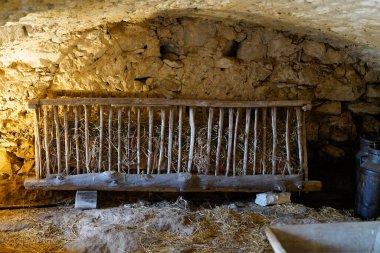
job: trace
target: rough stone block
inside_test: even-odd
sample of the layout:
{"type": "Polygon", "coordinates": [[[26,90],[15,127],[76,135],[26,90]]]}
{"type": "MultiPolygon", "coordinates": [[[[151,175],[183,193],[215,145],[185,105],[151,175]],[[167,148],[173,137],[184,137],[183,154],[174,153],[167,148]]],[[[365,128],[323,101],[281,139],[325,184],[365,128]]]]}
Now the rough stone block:
{"type": "Polygon", "coordinates": [[[267,192],[265,193],[261,193],[256,195],[255,203],[261,206],[265,206],[272,205],[289,203],[291,202],[290,197],[291,197],[291,193],[289,192],[273,193],[275,192],[267,192]]]}
{"type": "Polygon", "coordinates": [[[245,41],[241,42],[237,52],[237,58],[238,58],[245,61],[257,60],[264,59],[266,56],[267,52],[267,48],[265,45],[252,42],[248,41],[245,41]]]}
{"type": "Polygon", "coordinates": [[[352,103],[348,104],[348,109],[354,113],[360,113],[376,115],[380,113],[380,107],[375,104],[371,103],[361,102],[357,103],[352,103]]]}
{"type": "Polygon", "coordinates": [[[234,63],[234,61],[232,59],[224,57],[225,58],[222,58],[218,59],[215,63],[215,67],[220,68],[224,68],[222,69],[229,68],[233,67],[234,63]]]}
{"type": "Polygon", "coordinates": [[[338,115],[341,114],[342,109],[341,108],[341,102],[326,102],[314,108],[315,113],[316,112],[330,114],[338,115]]]}
{"type": "Polygon", "coordinates": [[[367,87],[366,96],[372,98],[380,98],[380,85],[367,85],[367,87]]]}
{"type": "Polygon", "coordinates": [[[335,146],[331,145],[327,145],[322,148],[322,149],[324,152],[330,156],[334,157],[335,158],[339,158],[344,156],[345,154],[344,150],[335,146]]]}
{"type": "Polygon", "coordinates": [[[305,40],[302,44],[302,46],[304,53],[308,55],[316,58],[322,61],[324,61],[326,53],[326,49],[324,44],[315,41],[305,40]]]}

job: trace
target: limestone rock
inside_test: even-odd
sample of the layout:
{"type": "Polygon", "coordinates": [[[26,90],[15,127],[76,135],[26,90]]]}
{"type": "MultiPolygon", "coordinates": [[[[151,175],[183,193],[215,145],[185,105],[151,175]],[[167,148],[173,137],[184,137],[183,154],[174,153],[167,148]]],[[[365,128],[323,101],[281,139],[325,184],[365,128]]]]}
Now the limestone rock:
{"type": "Polygon", "coordinates": [[[261,206],[265,206],[272,205],[289,203],[291,202],[290,197],[291,197],[291,193],[289,192],[273,193],[275,192],[267,192],[265,193],[260,193],[256,195],[255,203],[261,206]]]}
{"type": "Polygon", "coordinates": [[[257,43],[248,41],[245,41],[241,42],[237,51],[237,58],[238,58],[245,61],[260,60],[265,59],[266,57],[267,51],[267,47],[261,43],[257,43]]]}
{"type": "Polygon", "coordinates": [[[308,55],[316,58],[322,61],[324,60],[326,52],[326,49],[324,44],[319,42],[309,40],[305,40],[302,44],[302,46],[304,53],[308,55]]]}
{"type": "Polygon", "coordinates": [[[326,99],[334,101],[353,101],[359,98],[364,92],[363,85],[360,80],[358,82],[348,83],[344,83],[330,75],[321,83],[317,86],[315,94],[317,98],[322,99],[326,99]]]}
{"type": "Polygon", "coordinates": [[[324,60],[324,63],[333,64],[339,64],[344,62],[344,57],[342,56],[342,52],[329,47],[326,52],[324,60]]]}
{"type": "Polygon", "coordinates": [[[367,83],[376,83],[380,82],[380,71],[375,71],[375,70],[371,68],[367,70],[365,76],[364,76],[366,84],[367,83]]]}
{"type": "Polygon", "coordinates": [[[335,146],[331,145],[327,145],[325,146],[324,146],[322,150],[327,154],[330,156],[334,157],[335,158],[339,158],[344,156],[345,154],[344,150],[335,146]]]}
{"type": "Polygon", "coordinates": [[[334,114],[337,115],[341,114],[342,109],[341,106],[341,102],[326,102],[322,104],[314,108],[313,108],[315,112],[330,114],[334,114]]]}
{"type": "Polygon", "coordinates": [[[269,57],[277,58],[284,57],[288,57],[293,54],[299,50],[299,46],[293,44],[291,39],[287,37],[286,37],[281,33],[279,33],[269,41],[267,53],[269,57]]]}
{"type": "Polygon", "coordinates": [[[374,116],[368,115],[363,115],[362,118],[363,124],[362,122],[362,127],[364,132],[380,132],[380,121],[375,118],[374,116]]]}
{"type": "Polygon", "coordinates": [[[367,87],[366,96],[372,98],[380,98],[380,85],[367,85],[367,87]]]}
{"type": "Polygon", "coordinates": [[[0,149],[0,175],[5,173],[9,175],[13,175],[12,168],[11,160],[5,149],[0,149]]]}
{"type": "Polygon", "coordinates": [[[232,59],[225,57],[218,59],[215,63],[215,67],[223,69],[230,68],[234,66],[234,61],[232,59]]]}
{"type": "Polygon", "coordinates": [[[288,63],[282,63],[274,67],[274,69],[273,72],[270,77],[270,81],[273,82],[286,83],[290,82],[291,83],[295,83],[297,80],[298,79],[297,74],[288,63]]]}
{"type": "Polygon", "coordinates": [[[348,104],[348,109],[354,113],[360,113],[376,115],[380,113],[380,106],[375,105],[377,104],[363,102],[360,102],[356,103],[352,103],[348,104]]]}
{"type": "Polygon", "coordinates": [[[164,59],[163,62],[169,66],[173,68],[181,68],[183,67],[183,63],[180,61],[173,61],[168,59],[164,59]]]}
{"type": "Polygon", "coordinates": [[[185,19],[182,23],[182,24],[184,28],[184,39],[185,45],[189,47],[194,46],[198,47],[202,46],[206,44],[209,38],[214,37],[216,32],[216,28],[214,24],[205,20],[189,19],[185,19]]]}
{"type": "Polygon", "coordinates": [[[302,65],[300,70],[299,70],[297,74],[298,78],[297,83],[301,85],[314,86],[316,86],[321,81],[322,77],[322,75],[316,66],[310,65],[302,65]]]}

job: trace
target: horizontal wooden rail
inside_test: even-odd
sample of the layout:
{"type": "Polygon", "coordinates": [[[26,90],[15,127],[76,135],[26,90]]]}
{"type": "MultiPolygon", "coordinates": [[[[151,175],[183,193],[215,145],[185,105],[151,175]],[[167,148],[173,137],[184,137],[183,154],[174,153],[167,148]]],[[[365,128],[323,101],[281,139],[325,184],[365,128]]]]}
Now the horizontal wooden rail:
{"type": "Polygon", "coordinates": [[[69,105],[73,106],[86,105],[100,105],[123,106],[140,106],[147,107],[145,106],[153,107],[157,106],[161,107],[166,106],[213,107],[226,108],[253,108],[276,107],[300,107],[305,111],[311,109],[311,102],[309,101],[296,100],[278,101],[242,101],[220,100],[205,100],[183,99],[174,99],[152,98],[124,98],[71,98],[49,99],[34,99],[29,101],[28,105],[30,109],[34,109],[40,106],[55,105],[69,105]]]}
{"type": "Polygon", "coordinates": [[[62,190],[96,190],[119,191],[143,191],[166,192],[258,192],[274,190],[277,191],[319,191],[322,184],[318,181],[302,181],[301,175],[249,175],[229,177],[224,176],[204,175],[199,175],[188,173],[148,175],[129,174],[114,172],[105,172],[101,173],[93,173],[70,176],[59,174],[50,175],[45,179],[27,179],[24,186],[28,189],[41,189],[62,190]]]}

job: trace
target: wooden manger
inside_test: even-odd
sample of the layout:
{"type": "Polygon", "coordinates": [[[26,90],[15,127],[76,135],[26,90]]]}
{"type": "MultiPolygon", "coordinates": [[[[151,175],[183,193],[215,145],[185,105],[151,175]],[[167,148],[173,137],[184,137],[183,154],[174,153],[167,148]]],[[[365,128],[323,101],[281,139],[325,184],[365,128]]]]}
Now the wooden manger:
{"type": "Polygon", "coordinates": [[[35,110],[35,157],[36,179],[30,179],[25,182],[25,188],[63,190],[159,191],[187,191],[258,192],[271,190],[284,191],[311,191],[320,190],[321,182],[308,180],[308,168],[306,142],[305,111],[312,107],[308,101],[225,101],[147,98],[60,98],[35,100],[29,101],[29,107],[35,110]]]}

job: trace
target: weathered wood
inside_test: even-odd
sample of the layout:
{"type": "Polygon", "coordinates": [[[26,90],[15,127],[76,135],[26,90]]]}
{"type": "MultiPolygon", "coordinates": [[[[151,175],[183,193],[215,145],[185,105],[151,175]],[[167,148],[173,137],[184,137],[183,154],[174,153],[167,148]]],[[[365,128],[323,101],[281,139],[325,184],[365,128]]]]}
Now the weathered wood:
{"type": "Polygon", "coordinates": [[[226,170],[225,175],[227,176],[229,173],[230,165],[232,150],[233,129],[233,110],[231,107],[229,110],[229,119],[228,132],[228,136],[227,153],[226,170]]]}
{"type": "Polygon", "coordinates": [[[240,109],[239,107],[236,111],[235,127],[234,131],[233,146],[233,157],[232,155],[233,163],[233,176],[237,175],[236,174],[236,153],[237,143],[238,133],[239,123],[240,113],[240,109]]]}
{"type": "Polygon", "coordinates": [[[78,191],[76,192],[75,205],[75,209],[83,209],[81,210],[88,209],[96,209],[97,207],[97,191],[78,191]]]}
{"type": "Polygon", "coordinates": [[[98,163],[98,172],[101,172],[102,170],[102,164],[103,146],[103,133],[104,129],[103,116],[103,107],[101,104],[99,107],[99,140],[98,163]]]}
{"type": "Polygon", "coordinates": [[[286,152],[286,159],[287,163],[286,166],[289,174],[292,174],[291,159],[290,139],[290,132],[291,114],[291,109],[287,108],[286,121],[285,125],[286,127],[285,132],[286,152]]]}
{"type": "Polygon", "coordinates": [[[37,106],[48,105],[100,105],[123,106],[134,106],[138,107],[145,106],[155,106],[159,107],[168,106],[179,106],[202,107],[240,108],[255,108],[278,107],[303,107],[304,111],[310,109],[311,101],[296,100],[276,101],[241,101],[219,100],[207,100],[185,99],[176,99],[154,98],[129,98],[125,97],[121,98],[71,98],[49,99],[33,99],[28,102],[29,108],[33,109],[37,106]]]}
{"type": "Polygon", "coordinates": [[[137,170],[138,174],[140,174],[141,166],[141,162],[140,145],[140,125],[141,109],[139,108],[137,108],[137,142],[137,148],[136,146],[137,152],[137,170]]]}
{"type": "Polygon", "coordinates": [[[177,167],[177,171],[178,173],[181,172],[181,163],[182,155],[181,157],[182,145],[182,108],[180,105],[178,108],[178,154],[177,167]]]}
{"type": "Polygon", "coordinates": [[[63,106],[64,128],[64,134],[65,152],[65,172],[68,176],[69,172],[69,157],[70,159],[69,152],[69,133],[68,120],[67,107],[65,106],[63,106]]]}
{"type": "Polygon", "coordinates": [[[230,176],[198,175],[189,173],[155,174],[143,175],[112,172],[107,172],[100,173],[93,173],[68,176],[59,174],[51,175],[45,180],[27,180],[24,186],[28,189],[41,189],[62,190],[87,190],[130,191],[143,191],[192,192],[258,192],[276,190],[280,184],[286,191],[299,191],[299,186],[303,184],[302,179],[300,175],[258,175],[230,176]]]}
{"type": "Polygon", "coordinates": [[[34,122],[35,142],[35,164],[36,178],[39,179],[42,177],[42,169],[41,162],[42,160],[41,155],[41,151],[40,132],[39,126],[40,118],[40,108],[37,108],[34,115],[35,117],[34,122]]]}
{"type": "Polygon", "coordinates": [[[303,137],[302,130],[302,119],[301,110],[300,108],[296,108],[297,129],[297,135],[298,151],[299,163],[300,169],[302,172],[302,173],[304,172],[303,163],[303,156],[302,139],[302,135],[303,137]]]}
{"type": "MultiPolygon", "coordinates": [[[[56,147],[57,163],[57,167],[58,173],[61,173],[61,167],[62,169],[61,160],[61,149],[60,126],[58,114],[58,107],[56,106],[54,106],[53,110],[54,118],[56,133],[56,147]]],[[[39,133],[38,134],[39,136],[39,133]]],[[[37,135],[36,136],[37,138],[37,135]]]]}
{"type": "Polygon", "coordinates": [[[248,153],[249,147],[248,145],[249,141],[249,137],[250,119],[251,109],[247,108],[249,109],[246,109],[246,115],[245,117],[246,121],[244,135],[244,147],[243,164],[243,175],[246,175],[247,173],[247,167],[248,153]]]}
{"type": "Polygon", "coordinates": [[[207,175],[209,171],[211,162],[211,140],[212,130],[213,124],[212,126],[213,120],[214,108],[209,108],[208,122],[207,131],[207,136],[206,151],[206,155],[207,159],[205,173],[207,175]]]}
{"type": "Polygon", "coordinates": [[[87,173],[90,173],[90,146],[89,127],[89,114],[87,105],[84,106],[85,120],[85,164],[87,173]]]}
{"type": "Polygon", "coordinates": [[[149,119],[148,122],[149,126],[148,135],[148,149],[147,166],[147,174],[151,174],[152,154],[152,148],[153,130],[153,116],[154,116],[152,107],[149,107],[148,110],[148,115],[149,119]]]}
{"type": "Polygon", "coordinates": [[[45,151],[46,169],[46,174],[50,174],[50,159],[49,146],[49,142],[48,125],[48,107],[43,107],[44,125],[44,147],[45,151]]]}
{"type": "Polygon", "coordinates": [[[127,114],[128,115],[127,126],[127,130],[126,147],[126,156],[128,169],[128,173],[130,173],[130,144],[131,134],[130,136],[131,128],[131,109],[129,106],[127,114]]]}
{"type": "Polygon", "coordinates": [[[171,170],[172,158],[172,148],[173,130],[173,108],[171,107],[169,111],[169,124],[168,129],[169,127],[168,138],[168,144],[167,163],[167,174],[169,174],[171,170]]]}
{"type": "Polygon", "coordinates": [[[257,155],[257,150],[258,132],[258,118],[259,114],[258,109],[257,107],[255,110],[254,128],[254,134],[253,141],[254,139],[253,148],[253,175],[256,174],[257,155]]]}
{"type": "Polygon", "coordinates": [[[190,133],[190,139],[189,156],[188,161],[187,172],[190,173],[192,168],[192,164],[194,151],[195,137],[195,129],[194,112],[194,108],[190,107],[189,110],[189,115],[190,133]]]}
{"type": "Polygon", "coordinates": [[[220,157],[222,142],[223,129],[224,119],[224,109],[222,108],[220,108],[219,113],[218,131],[217,144],[217,149],[215,159],[215,176],[219,175],[219,166],[220,157]]]}
{"type": "Polygon", "coordinates": [[[164,145],[165,127],[165,117],[166,112],[165,109],[161,109],[161,122],[160,139],[160,148],[159,153],[158,168],[157,173],[159,174],[161,173],[161,169],[163,160],[164,152],[164,145]]]}
{"type": "Polygon", "coordinates": [[[111,171],[112,169],[112,122],[113,112],[112,107],[109,108],[108,127],[108,170],[111,171]]]}
{"type": "Polygon", "coordinates": [[[276,174],[277,168],[277,108],[273,107],[271,109],[272,131],[272,175],[276,174]]]}
{"type": "Polygon", "coordinates": [[[304,179],[307,180],[308,180],[308,165],[307,148],[307,143],[306,126],[306,114],[304,111],[302,114],[302,126],[301,126],[303,130],[302,131],[302,142],[303,160],[303,167],[304,179]]]}
{"type": "Polygon", "coordinates": [[[78,110],[77,106],[75,106],[73,107],[74,119],[74,137],[75,141],[76,157],[76,174],[79,174],[80,172],[80,155],[79,148],[79,136],[78,131],[79,125],[78,114],[78,110]]]}
{"type": "Polygon", "coordinates": [[[267,148],[266,147],[267,141],[266,137],[267,133],[266,134],[267,129],[266,125],[267,117],[267,108],[263,108],[262,111],[262,163],[262,174],[266,174],[266,159],[267,161],[266,152],[267,148]]]}
{"type": "Polygon", "coordinates": [[[118,122],[117,139],[117,143],[118,141],[117,148],[117,160],[118,160],[117,164],[118,168],[118,172],[121,172],[121,138],[122,120],[122,109],[120,106],[118,109],[118,115],[117,113],[118,118],[118,122]]]}

